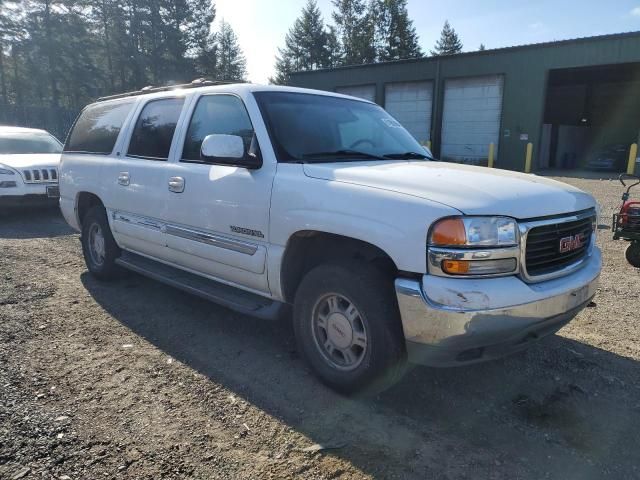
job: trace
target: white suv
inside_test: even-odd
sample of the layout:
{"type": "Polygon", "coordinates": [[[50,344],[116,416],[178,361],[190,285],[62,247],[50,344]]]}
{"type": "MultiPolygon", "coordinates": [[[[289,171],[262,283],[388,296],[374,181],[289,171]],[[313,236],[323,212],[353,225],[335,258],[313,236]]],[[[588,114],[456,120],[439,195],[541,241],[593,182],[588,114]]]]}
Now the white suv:
{"type": "Polygon", "coordinates": [[[57,205],[59,196],[58,183],[58,169],[63,145],[54,137],[44,130],[5,126],[0,126],[0,207],[31,205],[57,205]]]}
{"type": "Polygon", "coordinates": [[[292,306],[295,333],[300,350],[323,382],[343,392],[382,388],[401,373],[405,360],[435,366],[455,366],[486,360],[525,348],[534,341],[559,329],[576,315],[594,296],[602,258],[595,244],[595,201],[590,195],[567,185],[531,175],[435,161],[392,116],[371,102],[326,92],[245,84],[161,89],[107,98],[84,109],[65,144],[61,170],[61,208],[69,224],[82,232],[83,251],[89,270],[98,278],[111,278],[122,266],[240,311],[269,320],[292,306]]]}

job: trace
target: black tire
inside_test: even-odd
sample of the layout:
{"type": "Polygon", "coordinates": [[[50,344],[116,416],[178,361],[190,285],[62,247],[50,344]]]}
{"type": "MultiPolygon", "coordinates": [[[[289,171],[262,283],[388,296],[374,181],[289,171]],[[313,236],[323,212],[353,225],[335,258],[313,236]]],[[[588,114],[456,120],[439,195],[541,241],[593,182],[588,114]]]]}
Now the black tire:
{"type": "MultiPolygon", "coordinates": [[[[359,393],[367,395],[375,394],[389,387],[399,380],[404,372],[406,363],[406,351],[399,312],[392,282],[371,265],[360,262],[350,261],[339,264],[323,264],[311,270],[303,279],[296,293],[293,317],[296,340],[299,350],[323,383],[335,390],[347,394],[359,393]],[[349,371],[335,364],[340,358],[347,359],[339,352],[337,360],[329,355],[324,347],[320,347],[322,332],[326,333],[324,339],[328,340],[330,329],[335,337],[341,329],[328,328],[332,321],[325,321],[326,330],[317,330],[316,312],[324,300],[335,295],[352,304],[357,310],[358,330],[364,331],[367,340],[365,349],[353,344],[349,355],[359,356],[359,362],[351,365],[349,371]]],[[[352,339],[357,335],[355,328],[348,327],[352,339]]],[[[333,318],[328,313],[325,318],[333,318]]]]}
{"type": "Polygon", "coordinates": [[[105,209],[101,206],[94,206],[87,212],[82,221],[82,228],[81,241],[84,259],[88,269],[95,277],[101,280],[111,280],[119,277],[121,273],[121,269],[116,265],[115,261],[121,254],[121,250],[117,245],[112,235],[109,225],[105,209]],[[100,231],[103,237],[104,249],[101,259],[96,255],[96,250],[92,244],[92,236],[96,229],[100,231]]]}
{"type": "Polygon", "coordinates": [[[640,268],[640,242],[636,241],[630,243],[626,250],[625,255],[628,263],[637,268],[640,268]]]}

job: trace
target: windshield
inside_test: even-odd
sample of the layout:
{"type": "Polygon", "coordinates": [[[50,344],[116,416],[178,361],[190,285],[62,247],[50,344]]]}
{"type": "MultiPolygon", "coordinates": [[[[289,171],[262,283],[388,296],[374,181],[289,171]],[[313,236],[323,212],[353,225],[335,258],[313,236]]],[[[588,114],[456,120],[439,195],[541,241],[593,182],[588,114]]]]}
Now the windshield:
{"type": "Polygon", "coordinates": [[[429,158],[429,154],[399,123],[378,105],[356,100],[321,95],[285,92],[259,92],[254,94],[266,123],[279,161],[330,162],[366,159],[374,160],[403,159],[422,159],[429,158]]]}
{"type": "Polygon", "coordinates": [[[46,153],[62,153],[62,144],[51,135],[44,133],[8,133],[0,135],[0,154],[23,154],[46,153]]]}

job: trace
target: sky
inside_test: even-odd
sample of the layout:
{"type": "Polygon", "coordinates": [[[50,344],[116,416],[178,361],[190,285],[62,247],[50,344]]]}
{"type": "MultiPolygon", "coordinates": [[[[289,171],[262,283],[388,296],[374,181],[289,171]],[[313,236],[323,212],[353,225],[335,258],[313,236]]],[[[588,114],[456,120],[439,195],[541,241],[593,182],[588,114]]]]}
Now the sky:
{"type": "MultiPolygon", "coordinates": [[[[408,10],[419,35],[422,48],[428,53],[438,39],[444,22],[448,19],[459,35],[464,45],[464,51],[476,51],[482,42],[487,49],[572,38],[640,30],[640,0],[450,0],[444,1],[408,0],[408,10]]],[[[249,80],[255,83],[268,83],[268,78],[273,75],[274,65],[277,48],[283,46],[286,33],[299,15],[306,0],[215,0],[217,10],[216,25],[222,19],[230,23],[238,36],[247,60],[249,80]]],[[[332,7],[331,0],[317,0],[326,22],[332,22],[331,15],[332,7]]]]}

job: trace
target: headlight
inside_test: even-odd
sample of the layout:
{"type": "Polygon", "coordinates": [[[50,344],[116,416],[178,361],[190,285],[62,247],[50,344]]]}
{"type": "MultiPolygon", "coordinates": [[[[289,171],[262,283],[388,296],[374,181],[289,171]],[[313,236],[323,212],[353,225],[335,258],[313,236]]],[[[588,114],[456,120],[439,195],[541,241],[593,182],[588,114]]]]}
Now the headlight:
{"type": "Polygon", "coordinates": [[[517,224],[514,219],[506,217],[458,217],[448,218],[437,222],[431,230],[429,244],[433,246],[450,247],[501,247],[518,245],[519,239],[517,224]]]}
{"type": "Polygon", "coordinates": [[[519,244],[519,230],[515,220],[507,217],[455,217],[441,220],[434,225],[429,234],[428,258],[429,274],[444,276],[462,276],[467,277],[511,275],[518,272],[519,244]]]}
{"type": "Polygon", "coordinates": [[[3,175],[15,175],[15,172],[7,166],[0,164],[0,174],[3,175]]]}

